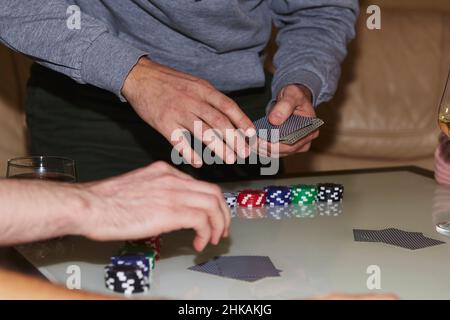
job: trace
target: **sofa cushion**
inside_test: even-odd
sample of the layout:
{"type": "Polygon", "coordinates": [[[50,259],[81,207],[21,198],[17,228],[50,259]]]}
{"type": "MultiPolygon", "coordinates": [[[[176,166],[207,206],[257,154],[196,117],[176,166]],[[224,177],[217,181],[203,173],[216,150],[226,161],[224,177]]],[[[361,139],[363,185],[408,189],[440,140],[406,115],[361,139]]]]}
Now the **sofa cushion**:
{"type": "Polygon", "coordinates": [[[382,9],[382,30],[368,30],[365,25],[365,13],[363,9],[358,25],[358,38],[352,44],[343,68],[342,80],[335,98],[330,102],[319,107],[317,114],[327,122],[321,131],[321,136],[314,145],[315,150],[337,155],[364,157],[375,159],[408,159],[432,156],[437,139],[437,109],[450,62],[450,14],[444,11],[382,9]]]}

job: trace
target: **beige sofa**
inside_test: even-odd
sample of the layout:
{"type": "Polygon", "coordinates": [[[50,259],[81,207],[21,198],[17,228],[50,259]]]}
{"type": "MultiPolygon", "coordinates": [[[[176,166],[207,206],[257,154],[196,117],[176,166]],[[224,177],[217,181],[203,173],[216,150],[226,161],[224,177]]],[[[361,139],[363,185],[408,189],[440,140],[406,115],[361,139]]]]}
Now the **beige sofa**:
{"type": "MultiPolygon", "coordinates": [[[[321,136],[314,144],[313,150],[309,153],[290,157],[284,161],[289,172],[301,172],[404,165],[416,165],[431,169],[433,165],[432,155],[437,139],[436,113],[444,80],[450,66],[450,1],[406,1],[370,1],[370,4],[379,4],[382,9],[382,29],[370,31],[365,26],[367,2],[362,2],[361,18],[358,24],[357,38],[350,47],[349,55],[344,64],[342,80],[335,98],[332,102],[319,107],[318,113],[327,123],[321,131],[321,136]]],[[[29,61],[1,46],[0,49],[0,176],[5,172],[6,159],[26,154],[26,129],[22,110],[25,84],[28,75],[29,61]]]]}

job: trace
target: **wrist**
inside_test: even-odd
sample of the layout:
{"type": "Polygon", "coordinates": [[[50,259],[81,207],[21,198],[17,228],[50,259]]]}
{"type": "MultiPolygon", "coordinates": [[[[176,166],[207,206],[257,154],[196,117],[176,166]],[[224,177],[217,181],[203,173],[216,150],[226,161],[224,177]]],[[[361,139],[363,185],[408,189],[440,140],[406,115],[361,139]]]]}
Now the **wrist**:
{"type": "Polygon", "coordinates": [[[152,65],[152,61],[146,57],[141,57],[136,64],[131,70],[125,80],[121,92],[124,97],[129,101],[131,100],[133,95],[136,91],[141,80],[143,76],[151,65],[152,65]]]}
{"type": "Polygon", "coordinates": [[[72,185],[71,195],[68,202],[70,206],[71,220],[69,224],[70,228],[67,233],[72,235],[87,236],[90,232],[90,223],[100,210],[98,208],[100,201],[92,191],[92,187],[96,183],[88,183],[84,184],[72,185]]]}

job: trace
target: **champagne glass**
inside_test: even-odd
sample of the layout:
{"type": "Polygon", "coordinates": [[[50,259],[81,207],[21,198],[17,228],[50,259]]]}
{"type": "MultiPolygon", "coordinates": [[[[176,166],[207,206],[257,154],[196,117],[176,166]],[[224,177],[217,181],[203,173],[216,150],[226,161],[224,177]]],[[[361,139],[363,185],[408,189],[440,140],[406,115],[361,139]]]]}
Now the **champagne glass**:
{"type": "Polygon", "coordinates": [[[450,139],[450,70],[449,72],[444,91],[439,108],[438,120],[441,131],[450,139]]]}
{"type": "Polygon", "coordinates": [[[68,182],[72,183],[76,182],[76,174],[75,161],[67,158],[47,156],[33,156],[29,157],[24,157],[12,159],[8,161],[6,178],[23,179],[48,180],[62,182],[68,182]]]}
{"type": "MultiPolygon", "coordinates": [[[[449,71],[443,95],[440,103],[439,108],[438,118],[439,126],[443,134],[445,134],[450,140],[450,71],[449,71]]],[[[436,224],[436,228],[437,232],[443,235],[450,236],[450,220],[440,218],[445,221],[440,221],[436,224]]],[[[436,208],[439,208],[443,204],[436,203],[436,208]]]]}

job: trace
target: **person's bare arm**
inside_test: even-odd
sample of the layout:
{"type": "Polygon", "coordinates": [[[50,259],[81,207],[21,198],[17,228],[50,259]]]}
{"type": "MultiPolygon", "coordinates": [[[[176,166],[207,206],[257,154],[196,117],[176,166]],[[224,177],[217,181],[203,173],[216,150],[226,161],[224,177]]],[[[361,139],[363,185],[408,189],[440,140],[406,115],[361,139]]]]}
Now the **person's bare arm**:
{"type": "Polygon", "coordinates": [[[227,236],[230,222],[230,216],[220,188],[212,184],[196,180],[161,162],[115,178],[87,184],[67,184],[47,182],[6,180],[0,181],[0,203],[2,214],[0,221],[0,245],[9,245],[34,241],[66,235],[80,235],[99,241],[140,239],[180,229],[194,229],[197,233],[193,244],[196,250],[202,251],[209,242],[217,244],[223,236],[227,236]]]}
{"type": "Polygon", "coordinates": [[[0,270],[0,300],[57,300],[100,300],[113,299],[116,297],[96,294],[84,291],[74,290],[69,290],[61,286],[55,285],[36,278],[4,270],[0,270]]]}

